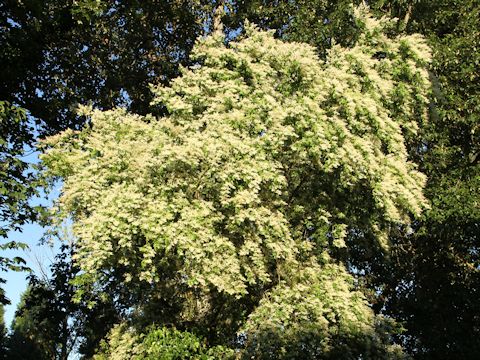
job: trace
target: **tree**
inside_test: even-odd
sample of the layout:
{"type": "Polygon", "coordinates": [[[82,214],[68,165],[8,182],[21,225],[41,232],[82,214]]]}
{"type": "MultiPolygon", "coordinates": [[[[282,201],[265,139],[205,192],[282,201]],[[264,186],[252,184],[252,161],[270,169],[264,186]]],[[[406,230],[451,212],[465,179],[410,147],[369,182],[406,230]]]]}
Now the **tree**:
{"type": "Polygon", "coordinates": [[[130,0],[126,1],[94,1],[88,0],[46,1],[30,0],[21,2],[8,0],[1,3],[0,37],[2,52],[0,56],[0,74],[2,81],[0,88],[0,99],[24,107],[37,121],[41,134],[58,132],[67,128],[80,128],[86,119],[77,116],[75,109],[77,104],[90,102],[98,108],[109,109],[123,104],[139,114],[152,110],[149,106],[151,96],[147,89],[149,83],[167,82],[178,74],[178,65],[187,63],[188,55],[194,42],[208,23],[213,4],[208,1],[185,1],[175,2],[130,0]]]}
{"type": "MultiPolygon", "coordinates": [[[[24,109],[13,106],[7,102],[0,101],[0,240],[1,238],[0,250],[19,248],[27,248],[26,244],[10,241],[2,243],[10,230],[19,230],[24,223],[35,218],[34,208],[28,204],[28,199],[36,193],[35,185],[31,183],[33,179],[32,174],[28,172],[28,163],[22,160],[21,156],[24,151],[24,146],[28,144],[33,145],[31,130],[28,124],[24,109]]],[[[25,262],[21,257],[7,258],[0,255],[0,271],[15,270],[26,270],[25,262]]],[[[10,301],[5,297],[3,289],[0,289],[0,304],[6,304],[10,301]]],[[[0,277],[0,283],[5,283],[4,279],[0,277]]]]}
{"type": "MultiPolygon", "coordinates": [[[[9,230],[18,230],[27,222],[37,221],[42,208],[29,206],[28,200],[37,194],[36,168],[23,159],[34,145],[37,137],[55,133],[68,128],[81,128],[85,121],[84,117],[77,116],[76,107],[79,103],[90,103],[99,108],[106,109],[121,105],[126,106],[138,113],[156,110],[149,107],[152,95],[148,89],[148,83],[166,83],[178,74],[178,65],[188,63],[188,55],[195,40],[209,23],[213,4],[208,1],[183,1],[179,2],[149,1],[96,1],[88,0],[74,1],[5,0],[0,3],[0,95],[0,239],[6,237],[9,230]]],[[[19,256],[11,260],[0,256],[0,270],[25,269],[23,260],[19,256]]],[[[9,242],[0,246],[2,250],[25,245],[9,242]]],[[[0,302],[7,303],[7,299],[0,293],[0,302]]]]}
{"type": "Polygon", "coordinates": [[[36,335],[41,336],[46,334],[37,332],[39,329],[30,316],[22,316],[19,312],[24,306],[25,300],[29,295],[30,289],[27,289],[23,295],[21,300],[17,308],[16,314],[11,326],[11,333],[8,338],[7,343],[6,358],[10,360],[44,360],[49,359],[48,355],[42,347],[35,337],[36,335]]]}
{"type": "Polygon", "coordinates": [[[321,57],[325,58],[328,51],[334,42],[346,47],[354,45],[361,33],[361,24],[354,14],[354,5],[359,5],[363,1],[349,0],[316,0],[310,1],[306,0],[290,1],[286,0],[274,1],[255,0],[253,1],[235,1],[231,13],[225,18],[225,22],[233,28],[240,26],[247,19],[257,24],[264,29],[274,29],[277,36],[285,40],[292,41],[306,42],[314,46],[321,57]]]}
{"type": "Polygon", "coordinates": [[[155,327],[148,328],[145,334],[137,334],[125,324],[121,324],[113,329],[107,341],[103,342],[100,352],[94,356],[93,360],[132,359],[145,360],[168,359],[174,360],[189,359],[234,359],[234,351],[220,346],[207,348],[204,341],[194,334],[187,332],[182,332],[175,329],[163,328],[156,329],[155,327]]]}
{"type": "MultiPolygon", "coordinates": [[[[385,14],[403,19],[394,31],[419,32],[427,36],[433,49],[431,76],[434,80],[435,100],[431,105],[430,120],[422,125],[418,134],[406,142],[410,156],[428,177],[426,193],[432,208],[409,228],[393,228],[390,237],[392,243],[391,252],[386,256],[382,249],[371,245],[367,252],[364,247],[353,247],[358,241],[358,235],[350,241],[349,268],[360,277],[374,309],[403,322],[406,329],[400,340],[416,358],[446,359],[455,358],[475,359],[478,355],[478,331],[479,327],[477,292],[480,287],[478,265],[479,187],[478,113],[479,85],[478,76],[479,6],[477,1],[368,1],[378,16],[385,14]]],[[[277,33],[281,38],[302,40],[316,46],[322,57],[331,45],[331,40],[350,46],[355,43],[361,26],[345,8],[355,1],[282,1],[274,2],[256,1],[252,2],[237,2],[237,23],[244,18],[256,18],[263,27],[279,29],[277,33]]]]}
{"type": "Polygon", "coordinates": [[[479,245],[480,207],[478,203],[480,185],[479,148],[479,118],[478,113],[480,93],[478,65],[479,29],[480,5],[474,1],[463,2],[459,5],[448,0],[436,3],[434,16],[428,15],[417,21],[429,34],[434,51],[433,70],[437,77],[436,110],[421,135],[425,151],[420,158],[422,170],[430,177],[425,193],[432,205],[417,227],[414,237],[399,240],[399,251],[402,272],[397,273],[387,305],[388,312],[405,323],[408,330],[407,345],[418,359],[446,359],[451,358],[476,359],[480,350],[478,340],[480,325],[478,314],[480,310],[476,294],[480,288],[479,245]],[[411,283],[406,287],[398,284],[411,283]]]}
{"type": "Polygon", "coordinates": [[[4,315],[5,311],[3,306],[4,305],[0,306],[0,359],[6,359],[6,349],[7,343],[6,345],[7,339],[7,329],[5,325],[4,319],[4,315]]]}
{"type": "MultiPolygon", "coordinates": [[[[47,1],[31,0],[23,1],[7,0],[0,3],[0,76],[2,80],[0,86],[0,238],[6,238],[9,230],[20,230],[23,223],[37,221],[42,208],[29,206],[29,199],[39,194],[36,189],[39,184],[35,178],[36,168],[23,158],[35,144],[37,136],[56,133],[67,128],[80,128],[86,119],[76,115],[76,104],[90,102],[98,108],[108,109],[122,104],[139,113],[145,113],[151,100],[148,83],[167,82],[178,74],[178,64],[187,63],[189,52],[195,40],[209,20],[210,2],[194,1],[170,2],[146,1],[47,1]]],[[[17,257],[11,259],[0,257],[0,270],[18,270],[25,269],[23,258],[17,257]]],[[[24,244],[9,242],[0,245],[0,249],[26,248],[24,244]]],[[[9,302],[1,293],[0,303],[9,302]]]]}
{"type": "Polygon", "coordinates": [[[405,36],[392,39],[383,34],[394,24],[370,18],[362,8],[356,15],[365,30],[351,50],[334,45],[326,62],[320,61],[312,47],[298,43],[287,44],[274,39],[271,32],[261,32],[248,25],[245,39],[226,45],[220,33],[199,41],[193,53],[194,64],[168,86],[154,88],[154,104],[163,103],[169,113],[164,117],[134,115],[123,109],[102,112],[83,109],[91,117],[89,126],[80,131],[67,131],[44,141],[45,153],[42,157],[46,176],[63,179],[63,193],[52,215],[57,222],[71,217],[78,248],[75,258],[84,273],[76,279],[82,297],[90,288],[116,280],[120,294],[126,287],[131,296],[123,305],[134,309],[130,320],[153,322],[204,336],[210,345],[231,343],[238,334],[246,336],[244,354],[267,358],[263,345],[280,357],[294,356],[301,349],[311,358],[333,358],[354,356],[401,357],[401,349],[391,344],[391,322],[374,314],[343,264],[347,234],[358,234],[387,251],[389,228],[405,225],[427,205],[422,193],[425,178],[408,159],[404,136],[414,134],[427,114],[429,83],[425,62],[430,52],[421,36],[405,36]]]}
{"type": "Polygon", "coordinates": [[[112,302],[105,296],[97,300],[95,306],[85,303],[74,303],[75,288],[71,282],[75,275],[79,272],[79,268],[72,263],[70,259],[74,249],[63,245],[62,250],[56,257],[51,267],[51,279],[40,279],[34,275],[30,276],[29,287],[22,297],[22,301],[16,312],[8,347],[8,359],[47,359],[66,360],[74,351],[90,358],[102,339],[119,319],[112,302]]]}
{"type": "MultiPolygon", "coordinates": [[[[349,232],[345,240],[348,245],[348,253],[339,251],[334,257],[344,260],[349,270],[357,277],[375,310],[405,322],[406,330],[401,340],[410,352],[419,352],[418,357],[477,357],[478,307],[475,295],[479,288],[478,269],[478,151],[478,81],[475,70],[478,64],[478,6],[474,0],[460,2],[448,0],[422,1],[367,1],[377,15],[387,14],[403,19],[389,31],[420,32],[428,37],[434,51],[432,73],[437,79],[436,104],[432,104],[432,116],[414,136],[405,136],[410,157],[428,177],[426,196],[432,204],[432,209],[410,227],[392,227],[389,232],[391,251],[387,252],[361,232],[349,232]]],[[[67,127],[79,129],[86,120],[72,111],[76,104],[91,101],[97,108],[108,109],[116,105],[125,105],[137,113],[163,114],[166,108],[160,103],[155,109],[149,105],[152,95],[145,84],[152,82],[167,82],[178,75],[178,63],[191,64],[188,57],[194,39],[200,34],[211,30],[210,22],[212,10],[219,2],[179,2],[133,1],[111,2],[97,1],[7,1],[0,3],[0,42],[3,50],[0,54],[0,100],[8,100],[2,109],[10,109],[2,114],[2,139],[19,125],[24,129],[32,127],[19,105],[36,117],[41,133],[54,133],[67,127]]],[[[334,42],[353,47],[362,32],[362,22],[355,17],[350,5],[359,1],[280,1],[226,1],[227,12],[223,16],[228,40],[242,29],[244,19],[250,19],[265,29],[276,29],[276,36],[292,41],[304,41],[313,45],[323,59],[334,42]]],[[[23,177],[26,165],[17,152],[0,179],[5,189],[0,204],[1,215],[13,228],[36,217],[25,200],[35,192],[30,182],[23,177]]],[[[32,145],[33,134],[31,128],[9,137],[19,144],[32,145]]],[[[119,295],[123,304],[134,304],[140,301],[125,288],[119,295]]],[[[124,275],[124,269],[118,267],[111,275],[110,290],[124,275]]],[[[18,268],[20,264],[1,257],[0,266],[18,268]]],[[[137,294],[148,293],[148,286],[138,286],[137,294]]],[[[13,154],[2,146],[2,160],[13,154]]],[[[17,246],[8,242],[3,248],[17,246]]],[[[376,56],[380,59],[384,54],[380,51],[376,56]]],[[[155,307],[150,299],[147,306],[155,307]]],[[[162,316],[171,311],[167,307],[162,316]]]]}

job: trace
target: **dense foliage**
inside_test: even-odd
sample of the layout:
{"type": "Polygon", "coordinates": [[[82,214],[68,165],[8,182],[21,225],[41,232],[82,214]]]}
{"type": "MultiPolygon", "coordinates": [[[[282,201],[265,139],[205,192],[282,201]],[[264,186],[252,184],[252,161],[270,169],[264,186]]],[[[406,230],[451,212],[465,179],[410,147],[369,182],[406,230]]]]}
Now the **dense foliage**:
{"type": "Polygon", "coordinates": [[[91,103],[98,108],[109,108],[120,105],[129,106],[133,111],[141,113],[147,111],[151,96],[146,90],[149,83],[167,81],[178,74],[178,64],[186,62],[190,50],[208,18],[209,7],[200,1],[151,1],[39,0],[29,0],[25,1],[7,0],[1,2],[0,39],[2,45],[0,75],[2,79],[0,86],[0,99],[24,106],[36,120],[43,134],[81,126],[84,120],[76,115],[75,108],[78,103],[91,103]]]}
{"type": "MultiPolygon", "coordinates": [[[[460,2],[451,0],[385,1],[368,1],[372,9],[380,16],[385,14],[402,19],[395,31],[418,32],[426,35],[433,50],[433,63],[430,69],[435,91],[435,102],[431,108],[429,121],[421,127],[419,134],[407,144],[411,159],[415,160],[429,179],[425,194],[432,207],[410,230],[391,232],[392,250],[387,258],[373,247],[366,251],[359,249],[353,254],[351,270],[364,274],[363,280],[375,309],[404,322],[406,329],[401,341],[416,358],[435,359],[449,359],[453,358],[476,359],[479,353],[478,332],[480,328],[479,305],[476,295],[480,286],[479,253],[480,194],[479,137],[479,54],[480,4],[474,0],[460,2]]],[[[349,1],[320,1],[280,1],[273,7],[264,1],[238,2],[241,16],[253,17],[266,28],[273,26],[283,38],[305,41],[316,46],[321,55],[330,47],[332,38],[343,44],[352,44],[361,27],[348,7],[349,1]]]]}
{"type": "Polygon", "coordinates": [[[318,60],[313,47],[296,43],[286,44],[248,25],[245,39],[225,46],[223,36],[219,32],[199,42],[192,53],[197,63],[166,87],[156,87],[154,102],[164,103],[169,115],[160,117],[132,115],[122,109],[104,112],[84,110],[91,118],[90,125],[80,132],[68,131],[45,140],[46,154],[41,156],[49,176],[63,178],[63,191],[53,215],[60,221],[71,218],[78,248],[75,258],[85,272],[75,280],[80,285],[79,298],[93,286],[103,286],[116,277],[118,288],[127,287],[134,302],[125,302],[124,307],[135,307],[138,317],[203,333],[210,344],[229,344],[239,332],[246,335],[246,352],[262,358],[264,342],[274,342],[266,353],[285,358],[301,351],[307,358],[349,356],[401,357],[401,349],[391,345],[388,336],[382,334],[390,322],[372,313],[362,293],[354,289],[354,278],[344,269],[342,253],[349,252],[345,240],[351,236],[387,249],[389,228],[409,223],[409,215],[418,215],[426,205],[422,192],[425,178],[408,159],[403,134],[415,134],[427,114],[429,82],[425,66],[430,53],[421,36],[405,36],[392,39],[383,34],[393,23],[374,20],[360,9],[356,15],[366,28],[353,49],[333,47],[326,62],[318,60]],[[377,60],[376,53],[386,54],[377,60]]]}
{"type": "Polygon", "coordinates": [[[94,360],[121,360],[125,359],[146,360],[167,359],[171,360],[190,359],[203,360],[226,359],[234,359],[234,351],[221,346],[207,347],[204,340],[192,333],[179,331],[173,328],[158,328],[152,327],[147,329],[146,334],[137,334],[123,323],[114,328],[109,336],[108,341],[103,343],[98,354],[93,357],[94,360]]]}
{"type": "Polygon", "coordinates": [[[399,320],[403,320],[411,335],[408,339],[409,347],[420,359],[456,358],[475,359],[480,352],[480,320],[479,316],[480,304],[476,298],[480,284],[480,203],[480,146],[479,130],[480,118],[480,74],[479,70],[480,60],[480,4],[475,1],[466,1],[456,6],[450,1],[445,1],[437,7],[436,17],[424,19],[433,22],[429,31],[434,52],[432,69],[438,78],[436,99],[437,111],[422,132],[423,145],[426,150],[418,160],[429,179],[425,193],[431,204],[431,210],[425,213],[415,232],[415,237],[400,240],[399,259],[402,265],[394,284],[405,284],[411,282],[411,286],[392,287],[388,312],[399,320]]]}
{"type": "Polygon", "coordinates": [[[22,300],[17,309],[11,333],[4,342],[7,359],[37,360],[46,359],[68,360],[69,356],[79,352],[88,357],[93,355],[100,342],[107,334],[109,330],[119,319],[119,315],[111,298],[107,296],[100,298],[90,298],[89,301],[96,300],[94,305],[87,302],[72,302],[76,289],[71,280],[81,271],[71,260],[73,249],[63,244],[61,251],[56,257],[50,268],[51,277],[47,278],[30,275],[28,290],[22,295],[22,300]]]}
{"type": "MultiPolygon", "coordinates": [[[[189,56],[195,38],[210,31],[213,10],[220,3],[226,4],[222,16],[227,40],[234,39],[242,31],[245,19],[249,19],[264,29],[275,29],[275,36],[285,40],[307,42],[315,47],[315,52],[324,60],[333,44],[352,48],[362,36],[364,26],[350,5],[361,1],[336,0],[222,1],[115,1],[87,0],[69,1],[7,0],[0,3],[0,58],[1,142],[0,205],[2,234],[36,218],[36,211],[28,206],[27,198],[36,192],[24,153],[34,142],[37,134],[51,134],[67,128],[79,129],[87,118],[74,112],[77,103],[90,103],[100,110],[121,105],[138,114],[167,115],[163,100],[154,106],[148,105],[154,96],[147,83],[166,84],[179,74],[178,65],[193,65],[202,61],[189,56]]],[[[384,314],[403,323],[404,332],[393,338],[417,359],[477,358],[480,323],[477,295],[480,284],[478,251],[479,197],[478,101],[479,97],[479,5],[476,0],[458,1],[451,0],[379,1],[367,2],[377,16],[387,15],[401,20],[388,28],[389,36],[418,32],[426,36],[434,53],[429,75],[434,84],[435,102],[430,104],[429,121],[420,121],[418,131],[402,133],[409,160],[417,163],[428,179],[424,194],[430,206],[409,226],[383,226],[384,240],[380,241],[367,224],[358,221],[367,214],[356,214],[363,206],[364,194],[353,191],[327,194],[341,207],[349,203],[351,208],[339,222],[349,220],[343,247],[330,247],[334,237],[328,239],[329,261],[341,262],[354,277],[353,284],[364,293],[376,314],[384,314]]],[[[130,264],[122,264],[103,276],[104,282],[98,289],[87,276],[77,283],[84,295],[82,314],[91,322],[83,325],[91,339],[82,343],[82,353],[90,357],[99,340],[119,318],[119,307],[127,312],[135,306],[136,337],[153,322],[159,324],[173,322],[183,302],[167,304],[166,299],[175,298],[177,288],[168,284],[154,291],[148,282],[123,284],[130,264]],[[94,304],[100,295],[117,303],[114,307],[94,304]]],[[[232,308],[246,314],[263,294],[257,293],[237,310],[237,302],[230,303],[209,320],[213,324],[232,308]]],[[[209,341],[218,336],[202,323],[201,330],[186,321],[181,331],[209,341]]],[[[68,284],[61,285],[65,276],[56,274],[50,282],[48,296],[61,298],[68,284]]],[[[0,259],[2,269],[23,269],[21,258],[10,260],[3,255],[0,259]]],[[[371,54],[370,62],[379,64],[388,54],[382,50],[371,54]]],[[[49,303],[36,296],[28,303],[33,307],[49,303]]],[[[298,193],[307,194],[308,183],[299,186],[298,193]]],[[[17,347],[33,356],[22,342],[17,347]]],[[[248,352],[256,351],[256,342],[251,342],[248,352]]],[[[172,272],[181,264],[161,269],[172,272]]],[[[396,327],[384,322],[373,327],[396,327]]],[[[7,242],[1,250],[19,245],[7,242]]],[[[272,345],[281,347],[285,338],[272,345]]],[[[77,305],[66,308],[75,313],[77,305]]],[[[311,201],[309,194],[304,196],[305,202],[311,201]]],[[[213,305],[218,309],[223,299],[213,305]]]]}
{"type": "MultiPolygon", "coordinates": [[[[35,219],[35,212],[28,202],[29,198],[37,192],[33,183],[33,176],[28,170],[29,165],[22,157],[25,145],[33,145],[33,137],[32,130],[28,125],[25,110],[12,105],[4,101],[0,101],[0,241],[0,250],[26,248],[25,244],[12,241],[4,242],[9,231],[17,230],[28,221],[35,219]]],[[[20,257],[8,258],[0,255],[0,271],[15,270],[25,270],[25,261],[20,257]]],[[[0,287],[0,303],[5,304],[10,301],[4,296],[4,291],[0,287]]],[[[0,278],[0,283],[4,282],[4,278],[0,278]]]]}

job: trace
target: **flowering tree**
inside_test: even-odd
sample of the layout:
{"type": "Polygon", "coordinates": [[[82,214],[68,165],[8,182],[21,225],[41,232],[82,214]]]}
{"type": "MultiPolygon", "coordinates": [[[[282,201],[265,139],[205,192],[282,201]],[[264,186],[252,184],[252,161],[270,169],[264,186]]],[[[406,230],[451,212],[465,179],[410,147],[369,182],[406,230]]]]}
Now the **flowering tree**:
{"type": "Polygon", "coordinates": [[[393,38],[386,36],[390,21],[370,18],[362,7],[355,14],[365,27],[357,45],[350,49],[334,46],[325,62],[318,59],[313,48],[301,43],[284,43],[248,24],[243,39],[227,45],[219,32],[198,42],[192,54],[197,63],[166,87],[153,87],[155,105],[165,106],[168,115],[161,118],[131,114],[122,109],[104,112],[83,109],[92,118],[89,126],[80,131],[69,130],[45,140],[43,160],[46,176],[63,178],[63,192],[52,213],[58,225],[63,219],[72,219],[78,250],[76,258],[84,273],[76,279],[83,297],[92,286],[118,281],[118,289],[128,289],[132,317],[201,333],[212,344],[228,344],[235,334],[240,334],[235,346],[244,347],[242,354],[258,358],[303,355],[314,359],[360,355],[389,358],[401,357],[401,349],[390,344],[386,320],[373,314],[363,294],[355,288],[355,277],[346,271],[350,239],[367,239],[388,250],[388,234],[391,227],[408,226],[411,216],[418,215],[427,204],[421,192],[426,179],[407,158],[404,136],[412,136],[425,118],[430,84],[425,67],[430,53],[422,37],[413,35],[393,38]]]}

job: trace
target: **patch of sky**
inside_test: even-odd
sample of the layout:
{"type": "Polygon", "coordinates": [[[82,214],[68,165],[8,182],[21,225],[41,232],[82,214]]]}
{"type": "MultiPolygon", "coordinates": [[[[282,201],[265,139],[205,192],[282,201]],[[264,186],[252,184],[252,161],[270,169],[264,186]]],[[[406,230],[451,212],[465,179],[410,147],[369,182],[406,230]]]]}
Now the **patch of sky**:
{"type": "Polygon", "coordinates": [[[132,101],[128,93],[124,88],[120,89],[121,106],[127,107],[127,108],[131,105],[132,101]]]}
{"type": "MultiPolygon", "coordinates": [[[[59,249],[59,243],[40,244],[45,231],[45,228],[35,223],[30,223],[22,226],[21,231],[13,231],[8,234],[7,241],[12,241],[24,243],[28,245],[28,249],[24,250],[14,249],[2,251],[2,256],[10,258],[17,256],[22,257],[26,262],[26,266],[30,268],[33,273],[41,277],[49,276],[49,267],[59,249]]],[[[1,275],[7,281],[3,286],[7,298],[10,300],[11,304],[5,306],[5,324],[10,325],[13,319],[16,308],[20,300],[21,295],[25,290],[28,284],[27,277],[30,273],[7,271],[1,275]]],[[[30,205],[35,206],[51,206],[54,200],[58,197],[61,185],[57,185],[48,195],[43,192],[38,196],[30,200],[30,205]]],[[[34,152],[28,156],[30,163],[38,163],[38,152],[34,152]]]]}
{"type": "Polygon", "coordinates": [[[37,88],[35,89],[35,93],[38,98],[42,98],[44,94],[44,93],[41,89],[37,88]]]}
{"type": "Polygon", "coordinates": [[[236,40],[238,36],[242,33],[243,29],[243,27],[239,27],[235,29],[230,29],[230,30],[226,32],[225,38],[226,42],[230,42],[236,40]]]}
{"type": "Polygon", "coordinates": [[[7,23],[13,27],[16,28],[21,28],[21,25],[17,22],[10,18],[7,18],[7,23]]]}
{"type": "MultiPolygon", "coordinates": [[[[22,258],[26,261],[26,266],[30,268],[32,272],[41,277],[49,275],[49,267],[53,260],[59,249],[58,243],[41,244],[41,240],[44,235],[46,229],[35,223],[29,223],[22,226],[20,231],[10,231],[5,242],[13,241],[28,244],[28,249],[25,250],[15,249],[6,250],[2,251],[2,256],[9,258],[18,256],[22,258]]],[[[20,299],[28,284],[27,277],[30,273],[24,272],[7,271],[0,274],[7,282],[1,286],[4,288],[6,297],[10,300],[11,304],[5,306],[5,324],[9,327],[14,317],[15,311],[20,299]]],[[[60,193],[61,183],[57,183],[52,188],[48,194],[39,189],[39,195],[33,198],[29,202],[31,206],[43,206],[48,207],[52,205],[54,200],[57,199],[60,193]]],[[[39,153],[34,146],[24,146],[24,153],[20,156],[21,160],[31,165],[26,171],[29,172],[36,171],[31,167],[39,163],[39,153]]],[[[32,129],[34,137],[38,138],[39,132],[36,126],[36,122],[33,117],[27,116],[28,122],[32,129]]]]}
{"type": "Polygon", "coordinates": [[[110,16],[117,12],[117,9],[113,7],[112,7],[108,9],[106,13],[107,16],[110,16]]]}

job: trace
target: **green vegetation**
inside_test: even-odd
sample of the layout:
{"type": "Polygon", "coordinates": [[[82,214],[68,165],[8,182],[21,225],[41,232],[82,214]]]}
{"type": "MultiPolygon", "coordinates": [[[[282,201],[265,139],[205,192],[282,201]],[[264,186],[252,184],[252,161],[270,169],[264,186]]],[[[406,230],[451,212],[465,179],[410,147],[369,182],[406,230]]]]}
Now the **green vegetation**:
{"type": "MultiPolygon", "coordinates": [[[[171,2],[41,1],[6,1],[0,5],[1,77],[0,206],[2,238],[26,222],[36,220],[41,209],[29,207],[28,200],[45,181],[63,180],[63,191],[47,222],[59,229],[71,221],[75,243],[54,261],[51,279],[32,278],[9,335],[0,339],[0,354],[6,358],[65,359],[71,351],[99,359],[255,358],[328,359],[356,358],[475,359],[480,352],[479,343],[479,188],[479,125],[480,7],[476,1],[369,1],[371,18],[357,1],[305,1],[171,2]],[[36,136],[54,135],[41,142],[44,178],[39,179],[21,155],[37,142],[36,136]]],[[[1,269],[23,270],[22,259],[0,257],[1,269]]],[[[3,249],[22,245],[8,242],[3,249]]]]}
{"type": "Polygon", "coordinates": [[[426,203],[421,193],[425,179],[408,160],[402,133],[416,133],[419,121],[426,116],[429,82],[425,67],[430,53],[421,36],[407,36],[391,39],[382,34],[392,24],[377,21],[358,10],[357,16],[366,26],[355,48],[333,47],[326,62],[319,61],[312,46],[276,41],[269,32],[260,32],[248,24],[244,38],[225,47],[223,35],[216,33],[195,45],[192,57],[198,64],[187,70],[168,87],[156,87],[154,101],[165,105],[169,115],[159,118],[129,114],[126,110],[100,111],[82,110],[91,118],[90,125],[80,132],[68,131],[44,140],[45,154],[41,156],[48,177],[63,179],[63,192],[51,216],[59,224],[70,217],[74,221],[72,229],[78,247],[74,257],[84,272],[75,279],[79,299],[115,280],[117,289],[128,288],[129,297],[121,306],[135,309],[129,321],[154,322],[199,332],[211,344],[229,344],[238,332],[246,334],[246,351],[262,358],[264,338],[269,339],[270,357],[303,355],[307,358],[384,354],[387,358],[402,357],[400,348],[389,345],[388,337],[376,333],[384,319],[372,313],[362,293],[354,289],[354,278],[344,270],[347,234],[360,234],[363,239],[388,249],[388,228],[409,223],[409,215],[418,215],[426,203]],[[372,58],[379,50],[388,55],[384,60],[372,58]]]}
{"type": "Polygon", "coordinates": [[[107,360],[114,359],[119,360],[123,359],[150,360],[163,359],[167,360],[186,359],[206,360],[221,359],[234,359],[234,351],[225,347],[219,346],[207,348],[204,340],[193,334],[188,332],[183,332],[170,328],[148,328],[146,334],[137,335],[125,325],[119,325],[113,329],[108,339],[108,343],[103,343],[99,353],[92,358],[95,360],[107,360]]]}

